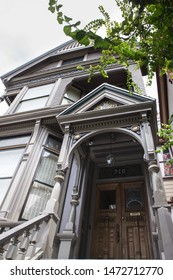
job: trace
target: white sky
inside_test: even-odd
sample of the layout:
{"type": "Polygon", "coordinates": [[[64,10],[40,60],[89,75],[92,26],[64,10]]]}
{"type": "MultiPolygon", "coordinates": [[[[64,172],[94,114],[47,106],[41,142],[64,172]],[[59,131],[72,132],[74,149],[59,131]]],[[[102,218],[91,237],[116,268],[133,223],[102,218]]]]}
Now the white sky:
{"type": "MultiPolygon", "coordinates": [[[[58,25],[55,14],[52,14],[48,9],[48,4],[49,0],[0,0],[0,36],[1,40],[0,45],[0,75],[12,70],[18,66],[48,51],[66,41],[70,40],[70,38],[65,36],[62,30],[62,26],[58,25]]],[[[111,14],[114,7],[115,7],[114,0],[89,0],[85,1],[77,0],[69,1],[71,0],[59,0],[60,3],[64,4],[64,10],[67,15],[71,16],[77,20],[80,20],[85,23],[91,20],[101,16],[101,15],[98,9],[99,4],[103,4],[111,14]]]]}
{"type": "MultiPolygon", "coordinates": [[[[10,71],[36,57],[48,51],[69,40],[70,38],[65,35],[62,30],[62,26],[58,25],[55,14],[52,14],[48,9],[48,4],[49,0],[0,0],[0,76],[10,71]]],[[[100,4],[103,5],[108,13],[117,20],[120,18],[120,14],[116,8],[114,0],[89,0],[85,1],[79,0],[60,0],[58,1],[64,5],[64,11],[67,16],[71,16],[75,21],[80,20],[85,25],[90,21],[101,17],[98,7],[100,4]]],[[[0,81],[0,97],[4,92],[4,87],[0,81]]],[[[2,113],[2,109],[0,106],[0,116],[2,113]]]]}

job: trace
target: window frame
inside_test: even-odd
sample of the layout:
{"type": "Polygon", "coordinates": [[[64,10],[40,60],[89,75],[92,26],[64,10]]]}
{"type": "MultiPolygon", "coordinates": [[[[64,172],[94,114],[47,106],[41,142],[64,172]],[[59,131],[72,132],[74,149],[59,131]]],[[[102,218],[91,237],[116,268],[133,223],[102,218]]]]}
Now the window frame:
{"type": "Polygon", "coordinates": [[[84,61],[84,57],[86,56],[82,55],[79,55],[81,56],[76,56],[68,58],[66,58],[62,59],[61,66],[66,66],[75,64],[74,65],[78,64],[76,65],[80,64],[79,63],[84,61]]]}
{"type": "MultiPolygon", "coordinates": [[[[32,205],[34,199],[35,193],[33,192],[38,191],[39,193],[39,188],[42,189],[46,188],[45,189],[44,192],[49,192],[50,190],[50,196],[55,184],[55,182],[54,181],[54,185],[47,184],[45,181],[42,181],[37,179],[37,175],[39,171],[43,157],[43,156],[45,152],[49,152],[49,153],[57,156],[57,159],[56,164],[57,164],[61,148],[62,142],[61,136],[60,138],[59,135],[55,135],[51,133],[48,133],[46,140],[44,144],[42,144],[42,150],[36,169],[29,189],[28,194],[25,200],[22,211],[20,217],[21,220],[28,220],[33,217],[32,216],[30,217],[28,216],[35,214],[34,210],[29,213],[27,207],[30,207],[30,203],[32,208],[35,205],[32,205]],[[48,142],[49,138],[55,139],[60,146],[56,149],[53,148],[48,146],[48,142]],[[30,198],[33,194],[33,198],[31,197],[31,201],[29,201],[30,198]]],[[[45,209],[41,209],[42,212],[45,209]]],[[[39,204],[38,207],[39,209],[39,204]]]]}
{"type": "Polygon", "coordinates": [[[8,137],[4,137],[4,136],[0,138],[0,142],[2,140],[4,140],[4,145],[0,145],[0,152],[4,152],[3,151],[7,153],[7,161],[10,160],[10,156],[8,154],[9,151],[21,150],[21,154],[20,155],[16,160],[14,169],[12,171],[9,176],[1,176],[3,174],[0,174],[0,181],[1,180],[6,180],[6,179],[10,180],[10,181],[6,188],[7,188],[5,192],[4,193],[2,198],[0,198],[0,206],[2,205],[7,194],[13,181],[13,177],[14,178],[22,159],[27,146],[30,140],[32,134],[26,133],[23,134],[10,136],[8,137]],[[15,139],[20,138],[22,137],[26,137],[26,140],[21,143],[21,142],[13,144],[12,142],[10,146],[10,142],[5,145],[5,139],[15,139]]]}
{"type": "Polygon", "coordinates": [[[50,97],[54,88],[55,83],[53,81],[52,83],[42,84],[37,85],[30,87],[25,87],[25,90],[24,90],[22,95],[20,99],[15,108],[14,113],[21,113],[30,111],[35,110],[42,109],[46,107],[48,103],[50,97]],[[33,108],[35,109],[27,109],[20,111],[20,109],[22,106],[22,104],[26,104],[26,103],[34,100],[38,100],[45,99],[46,97],[46,100],[44,104],[44,106],[33,108]],[[39,95],[37,96],[33,94],[32,91],[32,90],[36,89],[36,93],[38,88],[44,87],[45,86],[50,86],[50,89],[48,89],[47,93],[42,96],[43,95],[39,96],[39,95]],[[26,100],[25,97],[28,93],[31,89],[31,97],[30,95],[26,100]],[[34,95],[32,96],[32,94],[34,95]]]}
{"type": "Polygon", "coordinates": [[[173,159],[173,147],[171,147],[167,149],[168,152],[166,153],[166,149],[165,152],[164,154],[164,152],[164,151],[159,152],[158,155],[159,162],[161,173],[163,178],[173,178],[173,163],[169,163],[167,166],[167,162],[169,159],[173,159]],[[165,171],[166,167],[167,167],[169,166],[170,169],[171,167],[172,172],[171,170],[172,174],[168,174],[167,176],[165,171]],[[164,159],[164,155],[165,153],[165,155],[168,154],[169,155],[167,159],[166,160],[166,156],[164,159]]]}
{"type": "Polygon", "coordinates": [[[68,86],[67,86],[64,92],[63,97],[61,103],[61,105],[71,105],[79,100],[80,100],[80,99],[82,96],[82,91],[78,88],[77,88],[72,85],[68,86]],[[73,99],[69,97],[68,96],[69,92],[70,94],[70,90],[71,88],[74,92],[72,92],[72,96],[74,93],[75,95],[75,90],[77,95],[78,93],[78,99],[76,99],[76,101],[74,96],[74,99],[73,99]]]}

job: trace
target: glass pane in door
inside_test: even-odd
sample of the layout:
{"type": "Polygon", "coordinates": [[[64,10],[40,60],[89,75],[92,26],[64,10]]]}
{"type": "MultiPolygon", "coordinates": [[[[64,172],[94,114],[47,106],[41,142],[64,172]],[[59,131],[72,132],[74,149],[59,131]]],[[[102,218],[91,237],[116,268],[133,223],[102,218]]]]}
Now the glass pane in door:
{"type": "Polygon", "coordinates": [[[143,208],[144,204],[143,205],[143,200],[142,196],[141,189],[131,188],[133,189],[126,189],[125,192],[125,201],[126,209],[130,209],[143,208]]]}
{"type": "Polygon", "coordinates": [[[112,209],[116,209],[116,194],[115,190],[103,190],[105,191],[100,191],[100,192],[99,209],[103,209],[101,210],[107,209],[111,210],[112,209]]]}

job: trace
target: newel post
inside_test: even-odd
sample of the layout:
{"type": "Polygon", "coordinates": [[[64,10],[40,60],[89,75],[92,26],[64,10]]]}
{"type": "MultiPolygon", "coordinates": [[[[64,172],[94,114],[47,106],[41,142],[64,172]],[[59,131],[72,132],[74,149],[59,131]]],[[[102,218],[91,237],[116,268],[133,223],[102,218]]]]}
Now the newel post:
{"type": "Polygon", "coordinates": [[[164,188],[163,183],[163,181],[160,173],[160,169],[156,161],[154,160],[152,161],[150,161],[149,164],[148,168],[151,178],[153,190],[154,206],[155,207],[168,207],[168,205],[164,188]]]}
{"type": "Polygon", "coordinates": [[[74,246],[75,242],[77,238],[75,230],[76,212],[76,207],[78,206],[79,202],[79,197],[78,190],[76,186],[74,186],[73,189],[72,195],[72,199],[70,203],[71,205],[71,209],[69,217],[69,219],[62,234],[58,234],[58,236],[60,240],[60,245],[58,255],[58,259],[68,259],[72,257],[72,250],[74,246]]]}

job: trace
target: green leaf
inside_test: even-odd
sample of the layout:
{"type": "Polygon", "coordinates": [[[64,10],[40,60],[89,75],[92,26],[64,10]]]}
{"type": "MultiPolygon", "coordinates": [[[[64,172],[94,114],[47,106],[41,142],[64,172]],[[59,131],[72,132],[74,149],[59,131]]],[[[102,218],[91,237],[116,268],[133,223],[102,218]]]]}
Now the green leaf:
{"type": "Polygon", "coordinates": [[[90,31],[88,32],[87,33],[88,38],[93,39],[91,40],[95,40],[97,37],[97,36],[94,32],[90,31]]]}
{"type": "Polygon", "coordinates": [[[99,36],[97,36],[95,40],[94,46],[95,48],[108,49],[110,45],[108,41],[107,40],[102,38],[99,36]]]}
{"type": "Polygon", "coordinates": [[[76,40],[76,36],[77,30],[73,31],[70,33],[70,37],[75,40],[76,40]]]}
{"type": "Polygon", "coordinates": [[[64,19],[66,23],[68,23],[73,19],[64,15],[64,19]]]}
{"type": "Polygon", "coordinates": [[[60,4],[55,6],[57,7],[56,8],[56,9],[58,13],[61,8],[62,7],[64,6],[60,4]]]}
{"type": "Polygon", "coordinates": [[[60,18],[62,18],[63,14],[62,12],[58,12],[57,16],[60,18]]]}
{"type": "Polygon", "coordinates": [[[86,36],[85,36],[79,40],[78,41],[79,43],[84,45],[87,46],[90,44],[90,41],[88,37],[86,36]]]}
{"type": "Polygon", "coordinates": [[[65,34],[68,36],[72,35],[71,34],[71,25],[64,26],[64,30],[63,28],[65,34]]]}
{"type": "Polygon", "coordinates": [[[50,10],[53,14],[55,11],[55,7],[51,6],[47,9],[50,10]]]}
{"type": "Polygon", "coordinates": [[[58,17],[57,15],[57,20],[59,24],[61,24],[65,21],[64,20],[62,17],[58,17]]]}
{"type": "Polygon", "coordinates": [[[77,21],[73,26],[76,27],[80,25],[81,23],[81,21],[77,21]]]}
{"type": "Polygon", "coordinates": [[[56,4],[56,0],[49,0],[49,5],[52,6],[56,4]]]}
{"type": "Polygon", "coordinates": [[[77,30],[76,35],[76,40],[81,40],[86,36],[86,32],[83,30],[77,30]]]}

